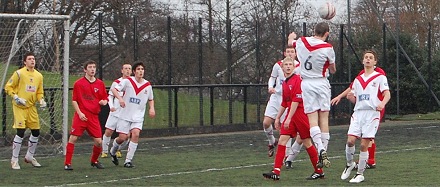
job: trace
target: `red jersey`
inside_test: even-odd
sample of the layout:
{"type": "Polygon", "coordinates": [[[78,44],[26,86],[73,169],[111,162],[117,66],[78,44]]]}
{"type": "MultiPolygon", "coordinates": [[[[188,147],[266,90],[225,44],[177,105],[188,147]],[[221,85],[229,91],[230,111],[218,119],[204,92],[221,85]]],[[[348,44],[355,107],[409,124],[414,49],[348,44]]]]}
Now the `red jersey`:
{"type": "Polygon", "coordinates": [[[282,98],[282,102],[281,106],[285,108],[289,108],[290,111],[291,102],[297,102],[299,103],[298,108],[303,108],[302,96],[301,85],[301,80],[300,75],[295,74],[290,77],[286,78],[282,85],[282,91],[283,89],[282,98]]]}
{"type": "Polygon", "coordinates": [[[80,110],[84,113],[84,111],[94,114],[99,114],[101,107],[99,103],[100,100],[108,100],[108,97],[104,83],[101,80],[97,79],[93,82],[89,82],[89,80],[84,77],[82,77],[75,82],[73,88],[73,93],[72,100],[77,102],[80,110]]]}

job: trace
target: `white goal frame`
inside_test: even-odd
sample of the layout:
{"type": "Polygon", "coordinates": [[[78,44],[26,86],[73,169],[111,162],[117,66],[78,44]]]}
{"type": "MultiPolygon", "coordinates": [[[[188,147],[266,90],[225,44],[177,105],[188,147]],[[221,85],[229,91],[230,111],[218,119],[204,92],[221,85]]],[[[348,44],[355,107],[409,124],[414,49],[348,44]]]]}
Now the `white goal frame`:
{"type": "MultiPolygon", "coordinates": [[[[63,89],[62,105],[63,109],[62,128],[63,129],[62,138],[63,154],[65,155],[68,138],[68,104],[69,98],[68,100],[69,94],[68,96],[69,90],[69,53],[70,47],[69,49],[70,43],[70,16],[66,15],[56,15],[34,14],[12,14],[0,13],[0,19],[18,19],[41,20],[62,20],[64,25],[64,39],[63,68],[63,86],[62,91],[63,89]]],[[[6,70],[8,66],[10,62],[7,62],[6,70]]]]}

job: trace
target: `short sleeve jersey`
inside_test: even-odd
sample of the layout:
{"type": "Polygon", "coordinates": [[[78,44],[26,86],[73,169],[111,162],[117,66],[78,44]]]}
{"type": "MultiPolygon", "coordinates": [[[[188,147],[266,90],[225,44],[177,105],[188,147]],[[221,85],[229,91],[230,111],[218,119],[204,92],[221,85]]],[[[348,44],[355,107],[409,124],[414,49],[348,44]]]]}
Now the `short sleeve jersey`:
{"type": "Polygon", "coordinates": [[[296,48],[298,61],[300,62],[300,74],[303,79],[312,78],[320,78],[329,76],[328,68],[330,65],[335,63],[335,53],[332,45],[319,39],[312,37],[302,37],[296,41],[296,48]]]}
{"type": "MultiPolygon", "coordinates": [[[[375,67],[375,69],[373,69],[379,73],[383,74],[385,77],[386,75],[385,71],[381,68],[379,67],[375,67]]],[[[362,70],[361,70],[359,74],[356,76],[360,76],[365,73],[365,69],[364,69],[362,70]]],[[[383,100],[383,95],[379,94],[381,95],[378,96],[381,101],[383,100]]],[[[353,81],[350,85],[350,89],[352,89],[353,81]]]]}
{"type": "Polygon", "coordinates": [[[104,83],[101,80],[97,79],[93,82],[91,82],[87,79],[84,77],[82,77],[75,82],[73,88],[73,93],[72,100],[77,102],[80,110],[84,112],[85,111],[86,111],[93,114],[99,114],[101,107],[99,103],[100,100],[108,100],[108,97],[104,83]]]}
{"type": "MultiPolygon", "coordinates": [[[[272,69],[271,76],[272,77],[276,79],[275,85],[276,86],[274,87],[277,94],[278,92],[281,96],[282,90],[282,83],[284,82],[285,78],[284,73],[282,69],[282,61],[278,61],[278,62],[274,64],[272,69]]],[[[269,85],[272,86],[274,85],[269,85]]]]}
{"type": "Polygon", "coordinates": [[[149,81],[143,79],[140,83],[136,81],[134,77],[130,77],[122,80],[119,84],[115,86],[115,89],[120,92],[124,92],[123,98],[125,102],[125,107],[120,109],[121,110],[117,116],[119,118],[131,122],[143,122],[147,103],[149,100],[153,100],[153,92],[152,87],[149,81]]]}
{"type": "MultiPolygon", "coordinates": [[[[121,108],[119,102],[119,100],[115,98],[112,98],[112,99],[109,97],[109,102],[112,102],[113,106],[116,110],[114,112],[110,112],[109,115],[113,115],[116,116],[119,112],[121,108]]],[[[111,89],[116,87],[123,79],[122,77],[117,79],[112,83],[110,90],[108,94],[110,95],[108,96],[113,95],[113,93],[111,91],[111,89]]],[[[124,93],[122,92],[118,92],[120,96],[123,96],[124,93]]]]}
{"type": "Polygon", "coordinates": [[[285,82],[283,84],[283,98],[281,106],[285,108],[289,108],[290,111],[291,102],[297,102],[299,103],[298,107],[302,107],[303,108],[302,96],[301,85],[301,79],[299,75],[294,74],[290,77],[286,78],[285,82]]]}
{"type": "Polygon", "coordinates": [[[376,108],[381,101],[380,97],[384,91],[389,90],[387,78],[382,74],[375,71],[367,77],[363,74],[359,76],[357,76],[353,83],[352,88],[353,93],[356,98],[356,103],[353,111],[360,110],[376,110],[376,108]]]}

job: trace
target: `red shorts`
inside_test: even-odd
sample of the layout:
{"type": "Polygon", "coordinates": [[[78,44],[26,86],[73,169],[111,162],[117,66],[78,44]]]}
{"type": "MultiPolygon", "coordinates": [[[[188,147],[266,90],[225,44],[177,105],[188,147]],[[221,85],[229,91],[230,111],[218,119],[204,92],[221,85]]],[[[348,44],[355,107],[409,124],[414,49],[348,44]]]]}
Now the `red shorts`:
{"type": "Polygon", "coordinates": [[[299,134],[302,140],[303,139],[311,138],[310,133],[310,126],[307,115],[304,113],[304,109],[302,108],[297,108],[297,109],[292,117],[291,122],[289,126],[289,129],[285,129],[282,124],[280,131],[280,135],[290,135],[291,138],[295,137],[299,132],[299,134]]]}
{"type": "Polygon", "coordinates": [[[87,121],[82,121],[79,117],[79,116],[75,111],[72,123],[72,127],[70,133],[72,135],[78,136],[82,136],[82,135],[85,129],[91,137],[96,138],[101,138],[102,136],[100,121],[99,122],[98,114],[87,113],[84,113],[87,118],[87,121]]]}

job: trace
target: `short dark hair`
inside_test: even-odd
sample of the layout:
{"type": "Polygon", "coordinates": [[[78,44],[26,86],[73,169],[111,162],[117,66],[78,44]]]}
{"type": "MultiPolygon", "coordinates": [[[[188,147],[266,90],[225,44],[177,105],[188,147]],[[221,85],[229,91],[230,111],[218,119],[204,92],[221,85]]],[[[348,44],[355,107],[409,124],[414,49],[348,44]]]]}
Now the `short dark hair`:
{"type": "Polygon", "coordinates": [[[26,61],[27,57],[30,56],[34,56],[35,57],[34,53],[29,51],[30,52],[26,52],[23,56],[23,62],[26,61]]]}
{"type": "Polygon", "coordinates": [[[132,66],[132,72],[134,73],[137,67],[140,66],[142,66],[145,70],[145,64],[144,66],[143,62],[139,61],[138,61],[134,62],[134,64],[132,66]]]}
{"type": "Polygon", "coordinates": [[[93,60],[87,60],[83,65],[83,69],[86,70],[88,65],[95,64],[96,66],[97,63],[93,60]]]}
{"type": "Polygon", "coordinates": [[[315,35],[320,37],[325,36],[323,35],[327,32],[329,32],[329,25],[325,22],[321,22],[319,23],[316,25],[315,25],[314,29],[314,33],[315,35]]]}
{"type": "Polygon", "coordinates": [[[375,51],[372,49],[367,49],[369,50],[365,50],[363,54],[364,57],[365,55],[365,54],[369,53],[373,54],[375,60],[378,61],[377,55],[376,51],[375,51]]]}

